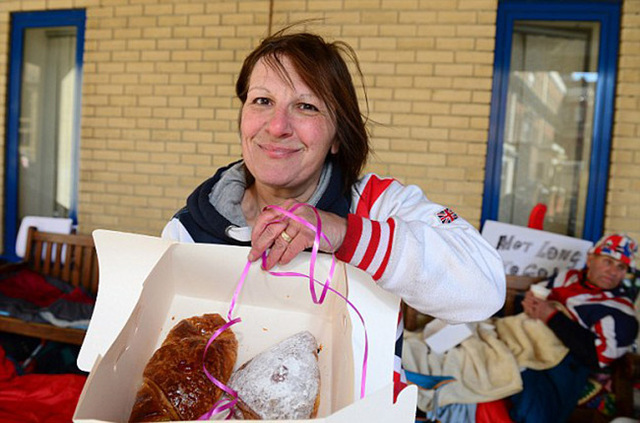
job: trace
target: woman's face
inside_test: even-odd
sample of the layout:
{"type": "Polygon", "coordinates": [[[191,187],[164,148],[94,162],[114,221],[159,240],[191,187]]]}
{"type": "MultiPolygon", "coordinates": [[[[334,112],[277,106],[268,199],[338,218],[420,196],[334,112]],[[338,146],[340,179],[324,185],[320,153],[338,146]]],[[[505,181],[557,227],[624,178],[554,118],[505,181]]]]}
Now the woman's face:
{"type": "Polygon", "coordinates": [[[258,184],[287,191],[293,196],[310,195],[318,182],[326,156],[329,152],[336,153],[338,148],[334,140],[335,134],[335,126],[324,103],[300,78],[287,58],[282,56],[282,63],[292,82],[285,80],[280,74],[261,60],[255,66],[250,77],[247,98],[242,108],[240,127],[243,157],[246,165],[258,184]]]}

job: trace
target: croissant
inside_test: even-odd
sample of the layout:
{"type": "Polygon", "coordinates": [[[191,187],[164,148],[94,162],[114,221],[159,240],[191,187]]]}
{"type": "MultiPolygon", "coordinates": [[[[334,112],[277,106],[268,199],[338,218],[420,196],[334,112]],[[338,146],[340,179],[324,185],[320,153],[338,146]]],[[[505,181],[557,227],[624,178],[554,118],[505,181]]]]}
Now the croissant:
{"type": "MultiPolygon", "coordinates": [[[[142,385],[138,391],[128,422],[147,422],[189,420],[196,420],[208,411],[222,395],[222,391],[211,382],[203,371],[203,354],[206,344],[215,331],[227,322],[218,314],[207,314],[184,319],[172,328],[160,348],[156,350],[144,369],[142,385]]],[[[225,385],[231,374],[237,358],[237,341],[233,332],[228,328],[212,342],[207,351],[206,360],[206,369],[211,375],[225,385]]]]}

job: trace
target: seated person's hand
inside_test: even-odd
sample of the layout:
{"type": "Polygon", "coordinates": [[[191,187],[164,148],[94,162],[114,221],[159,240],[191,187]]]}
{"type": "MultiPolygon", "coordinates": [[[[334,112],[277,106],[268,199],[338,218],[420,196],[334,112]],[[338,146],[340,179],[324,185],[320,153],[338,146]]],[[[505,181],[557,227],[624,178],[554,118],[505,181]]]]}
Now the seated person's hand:
{"type": "Polygon", "coordinates": [[[534,318],[541,320],[546,323],[549,318],[557,311],[552,302],[538,298],[530,291],[527,291],[524,298],[522,302],[522,306],[524,311],[529,317],[534,318]]]}

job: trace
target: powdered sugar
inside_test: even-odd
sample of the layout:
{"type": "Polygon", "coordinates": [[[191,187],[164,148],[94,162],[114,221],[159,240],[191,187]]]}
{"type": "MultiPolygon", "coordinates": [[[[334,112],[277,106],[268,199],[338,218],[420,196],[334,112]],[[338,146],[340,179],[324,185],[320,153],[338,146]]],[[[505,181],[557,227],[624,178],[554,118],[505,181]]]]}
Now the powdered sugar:
{"type": "Polygon", "coordinates": [[[319,394],[320,382],[320,374],[317,361],[317,354],[318,344],[313,335],[307,331],[302,331],[282,341],[271,348],[259,354],[239,368],[231,377],[228,385],[237,392],[240,400],[263,419],[310,419],[316,410],[316,401],[319,394]]]}

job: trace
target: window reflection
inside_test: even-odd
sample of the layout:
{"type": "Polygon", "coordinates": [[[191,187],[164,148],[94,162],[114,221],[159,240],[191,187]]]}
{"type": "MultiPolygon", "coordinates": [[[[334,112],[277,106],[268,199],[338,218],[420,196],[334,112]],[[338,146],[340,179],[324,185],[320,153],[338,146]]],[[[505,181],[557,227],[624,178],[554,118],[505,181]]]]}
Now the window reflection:
{"type": "Polygon", "coordinates": [[[539,203],[547,206],[544,230],[574,236],[581,236],[583,228],[592,138],[593,110],[597,78],[598,43],[599,23],[593,22],[517,21],[514,26],[504,133],[499,220],[526,226],[531,210],[539,203]]]}
{"type": "Polygon", "coordinates": [[[24,34],[24,54],[22,67],[21,105],[19,121],[19,188],[18,213],[20,218],[28,215],[68,217],[72,199],[74,163],[73,128],[76,91],[76,64],[75,59],[76,27],[54,27],[52,28],[28,28],[24,34]]]}

